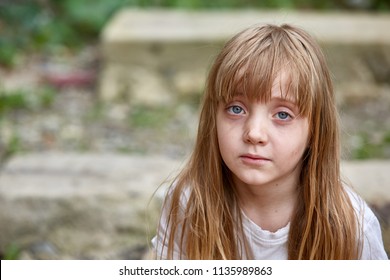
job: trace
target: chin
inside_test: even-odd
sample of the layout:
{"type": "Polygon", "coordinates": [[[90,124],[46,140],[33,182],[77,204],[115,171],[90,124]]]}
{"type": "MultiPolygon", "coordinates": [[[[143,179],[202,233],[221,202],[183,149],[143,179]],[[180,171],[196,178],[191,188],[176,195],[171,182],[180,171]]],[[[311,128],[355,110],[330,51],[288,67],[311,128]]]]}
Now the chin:
{"type": "Polygon", "coordinates": [[[264,179],[266,178],[259,178],[244,176],[237,176],[237,182],[248,185],[257,186],[263,185],[268,183],[271,181],[264,179]]]}

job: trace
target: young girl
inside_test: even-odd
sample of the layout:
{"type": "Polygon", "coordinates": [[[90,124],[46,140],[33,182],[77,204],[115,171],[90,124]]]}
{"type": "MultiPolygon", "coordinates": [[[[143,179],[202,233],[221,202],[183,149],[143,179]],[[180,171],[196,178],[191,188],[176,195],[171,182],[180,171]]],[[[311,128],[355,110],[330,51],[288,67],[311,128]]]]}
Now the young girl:
{"type": "Polygon", "coordinates": [[[198,133],[193,154],[185,168],[178,176],[169,190],[164,204],[157,235],[152,241],[159,259],[387,259],[382,240],[380,226],[377,219],[365,203],[340,180],[340,157],[337,115],[331,79],[324,57],[317,43],[304,30],[288,25],[265,25],[248,28],[229,40],[216,59],[210,70],[201,111],[198,133]]]}

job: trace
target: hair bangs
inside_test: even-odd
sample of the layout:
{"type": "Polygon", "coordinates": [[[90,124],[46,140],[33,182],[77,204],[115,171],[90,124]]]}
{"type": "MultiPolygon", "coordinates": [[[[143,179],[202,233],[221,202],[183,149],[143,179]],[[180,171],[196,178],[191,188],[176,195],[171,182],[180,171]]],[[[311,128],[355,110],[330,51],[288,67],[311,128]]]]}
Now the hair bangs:
{"type": "Polygon", "coordinates": [[[222,62],[219,69],[217,79],[216,88],[215,88],[218,100],[227,103],[232,100],[237,96],[242,96],[252,101],[257,100],[257,101],[266,102],[270,100],[272,91],[273,81],[275,76],[273,64],[269,62],[269,56],[272,49],[269,48],[260,50],[241,46],[238,50],[229,52],[231,57],[226,56],[222,62]]]}
{"type": "MultiPolygon", "coordinates": [[[[276,32],[262,36],[254,36],[247,40],[236,40],[242,42],[236,45],[234,37],[228,44],[225,53],[219,57],[220,61],[219,66],[214,85],[215,94],[218,102],[228,103],[233,100],[236,96],[242,96],[250,101],[269,102],[271,98],[274,86],[280,86],[281,98],[289,100],[297,104],[301,115],[307,116],[310,114],[313,100],[312,79],[309,72],[314,69],[308,69],[308,56],[304,46],[300,45],[298,50],[296,46],[298,43],[292,40],[289,35],[282,30],[278,33],[276,32]],[[283,83],[275,84],[275,81],[283,81],[283,83]]],[[[247,34],[241,34],[242,37],[247,34]]]]}
{"type": "Polygon", "coordinates": [[[305,75],[306,70],[301,64],[296,61],[291,60],[284,69],[284,75],[288,75],[287,76],[285,83],[286,86],[284,91],[281,91],[284,98],[290,100],[296,104],[298,108],[300,115],[306,117],[310,116],[313,109],[314,96],[315,92],[309,82],[310,78],[309,76],[305,75]]]}

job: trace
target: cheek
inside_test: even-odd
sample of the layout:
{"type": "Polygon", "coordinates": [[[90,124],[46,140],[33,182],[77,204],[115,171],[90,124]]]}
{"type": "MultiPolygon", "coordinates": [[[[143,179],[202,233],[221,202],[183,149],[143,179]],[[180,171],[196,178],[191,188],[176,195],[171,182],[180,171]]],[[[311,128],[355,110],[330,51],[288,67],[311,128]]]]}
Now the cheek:
{"type": "Polygon", "coordinates": [[[223,132],[223,128],[220,123],[218,119],[218,116],[217,118],[216,127],[217,135],[217,139],[220,146],[221,144],[221,143],[223,132]]]}
{"type": "Polygon", "coordinates": [[[302,136],[301,137],[299,141],[297,142],[295,152],[294,150],[294,155],[301,157],[305,152],[308,146],[309,140],[308,132],[308,128],[306,124],[300,131],[298,135],[302,136]]]}
{"type": "Polygon", "coordinates": [[[219,148],[220,154],[221,152],[222,157],[224,156],[224,152],[226,144],[225,142],[226,137],[223,136],[226,135],[223,125],[222,126],[220,122],[218,122],[218,117],[217,119],[216,129],[217,131],[217,140],[219,148]]]}
{"type": "Polygon", "coordinates": [[[229,138],[223,128],[219,128],[221,129],[217,129],[217,133],[218,143],[220,152],[224,157],[225,152],[230,149],[231,144],[229,140],[229,138]]]}
{"type": "Polygon", "coordinates": [[[289,132],[289,136],[281,137],[281,139],[290,139],[291,142],[287,142],[290,143],[284,146],[289,150],[290,150],[290,155],[294,157],[295,158],[301,158],[305,152],[308,145],[308,128],[307,123],[304,123],[300,126],[293,130],[295,131],[290,133],[289,132]]]}
{"type": "Polygon", "coordinates": [[[223,121],[222,121],[220,116],[217,116],[216,122],[216,126],[218,142],[220,145],[221,146],[225,146],[228,139],[227,135],[229,135],[229,128],[227,124],[223,121]]]}
{"type": "Polygon", "coordinates": [[[237,149],[237,136],[236,138],[237,133],[236,131],[232,131],[232,129],[229,125],[225,124],[221,124],[218,126],[217,124],[217,139],[219,147],[219,151],[222,158],[225,163],[227,164],[233,155],[235,150],[237,149]]]}
{"type": "Polygon", "coordinates": [[[293,152],[292,156],[295,158],[299,158],[300,159],[303,155],[306,149],[306,146],[304,145],[300,145],[302,146],[297,147],[293,152]]]}

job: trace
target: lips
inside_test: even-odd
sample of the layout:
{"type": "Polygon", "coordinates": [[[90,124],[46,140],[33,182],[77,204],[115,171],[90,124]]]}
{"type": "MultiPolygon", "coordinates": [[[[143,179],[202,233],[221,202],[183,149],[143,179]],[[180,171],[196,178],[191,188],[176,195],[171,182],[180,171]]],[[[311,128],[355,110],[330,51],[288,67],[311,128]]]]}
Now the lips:
{"type": "Polygon", "coordinates": [[[251,165],[262,165],[268,162],[270,162],[270,159],[259,155],[251,154],[244,154],[240,156],[240,158],[243,162],[243,163],[251,165]]]}

